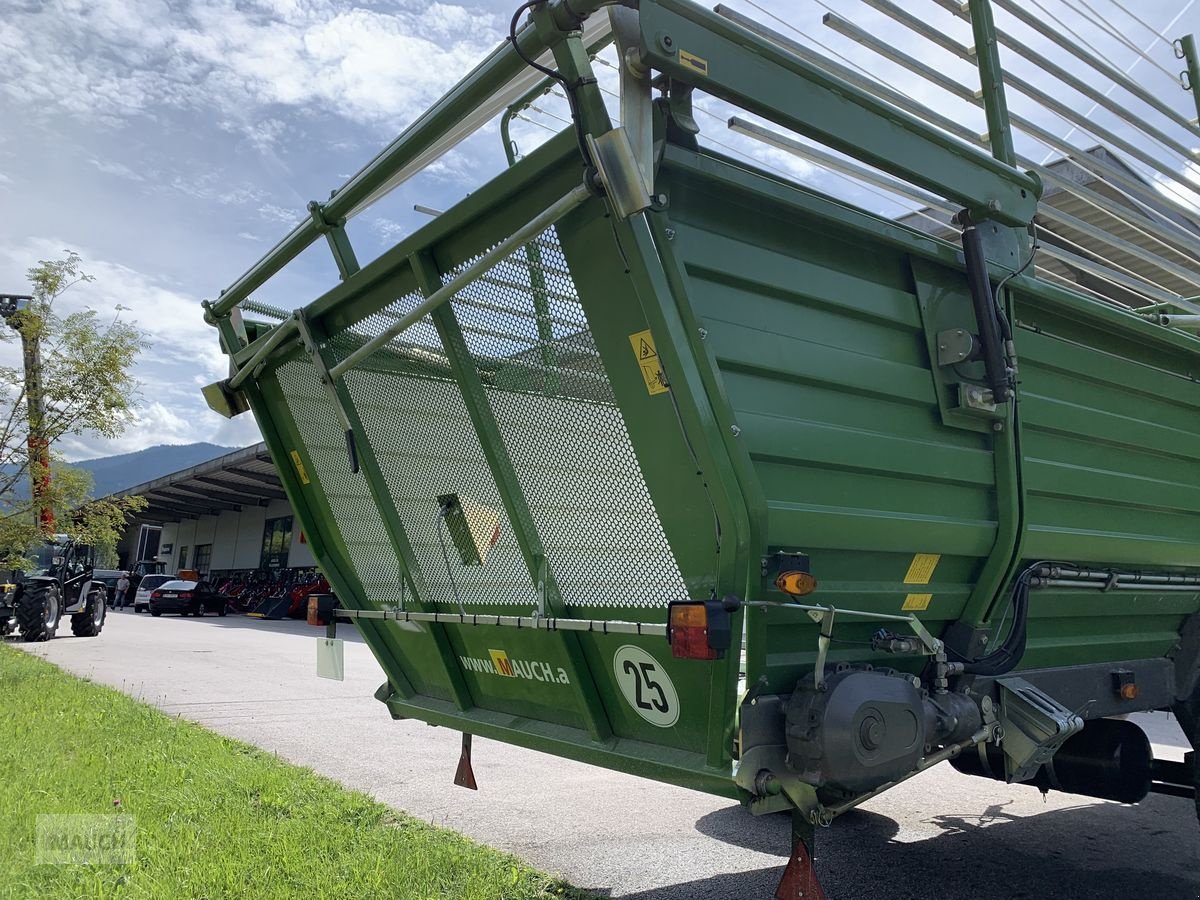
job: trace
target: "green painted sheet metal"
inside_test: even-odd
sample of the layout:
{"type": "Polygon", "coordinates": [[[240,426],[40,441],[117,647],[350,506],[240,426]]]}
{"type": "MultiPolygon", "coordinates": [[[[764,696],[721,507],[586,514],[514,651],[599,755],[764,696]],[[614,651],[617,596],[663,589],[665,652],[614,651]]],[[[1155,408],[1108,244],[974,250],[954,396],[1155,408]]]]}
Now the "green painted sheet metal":
{"type": "MultiPolygon", "coordinates": [[[[895,614],[913,594],[932,594],[922,620],[936,632],[964,614],[1004,521],[999,514],[996,449],[1008,437],[989,420],[954,411],[945,390],[958,376],[937,371],[913,272],[925,270],[952,288],[946,300],[971,314],[960,261],[895,225],[870,236],[842,205],[712,157],[671,147],[660,180],[669,195],[673,248],[687,271],[690,301],[704,329],[769,510],[767,547],[808,551],[820,586],[813,602],[895,614]],[[903,583],[914,555],[940,557],[928,586],[903,583]]],[[[1020,558],[1081,560],[1100,565],[1171,568],[1200,566],[1200,489],[1196,488],[1200,447],[1200,342],[1145,329],[1117,310],[1081,313],[1078,302],[1023,278],[1014,300],[1021,374],[1022,474],[1029,500],[1020,558]]],[[[1197,594],[1126,593],[1097,602],[1095,592],[1035,592],[1027,667],[1139,658],[1168,653],[1184,616],[1197,609],[1197,594]]],[[[747,677],[765,675],[771,688],[786,690],[815,660],[816,628],[805,615],[785,610],[752,611],[747,677]]],[[[839,639],[865,641],[878,623],[839,625],[839,639]]],[[[870,659],[864,647],[835,646],[830,660],[870,659]]]]}

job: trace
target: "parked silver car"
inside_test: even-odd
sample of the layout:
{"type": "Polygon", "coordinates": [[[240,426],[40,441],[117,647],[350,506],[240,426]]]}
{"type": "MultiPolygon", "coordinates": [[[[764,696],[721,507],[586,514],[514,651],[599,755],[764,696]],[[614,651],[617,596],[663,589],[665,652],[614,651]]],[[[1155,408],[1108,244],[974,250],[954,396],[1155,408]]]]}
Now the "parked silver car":
{"type": "Polygon", "coordinates": [[[133,601],[133,607],[135,612],[149,611],[150,596],[153,591],[165,583],[175,580],[177,576],[164,574],[151,574],[143,577],[137,588],[133,601]]]}

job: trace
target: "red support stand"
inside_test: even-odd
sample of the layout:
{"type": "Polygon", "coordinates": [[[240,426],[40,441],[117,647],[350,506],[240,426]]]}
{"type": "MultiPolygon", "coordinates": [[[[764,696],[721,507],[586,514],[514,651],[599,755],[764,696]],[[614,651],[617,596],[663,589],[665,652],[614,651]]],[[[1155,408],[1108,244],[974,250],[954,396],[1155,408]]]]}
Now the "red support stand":
{"type": "Polygon", "coordinates": [[[458,767],[454,779],[454,784],[472,790],[477,790],[477,786],[473,772],[471,760],[472,735],[468,733],[462,733],[462,747],[458,767]]]}
{"type": "Polygon", "coordinates": [[[827,900],[816,873],[814,848],[815,842],[815,828],[800,810],[794,810],[792,832],[793,852],[775,894],[776,900],[827,900]]]}

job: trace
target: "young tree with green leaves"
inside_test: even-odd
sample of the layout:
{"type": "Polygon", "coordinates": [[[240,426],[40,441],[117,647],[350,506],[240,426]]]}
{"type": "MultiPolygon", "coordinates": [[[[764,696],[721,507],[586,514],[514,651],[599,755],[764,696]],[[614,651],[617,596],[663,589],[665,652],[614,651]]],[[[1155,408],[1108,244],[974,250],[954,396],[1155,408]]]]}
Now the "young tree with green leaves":
{"type": "Polygon", "coordinates": [[[94,280],[82,270],[79,254],[69,250],[61,260],[41,260],[28,271],[31,300],[9,307],[0,326],[0,342],[22,344],[21,364],[0,368],[0,568],[16,568],[49,529],[69,532],[78,542],[114,548],[128,514],[144,507],[142,498],[98,501],[91,498],[92,482],[88,473],[69,467],[54,447],[65,436],[119,437],[132,421],[138,386],[130,370],[144,345],[144,335],[134,324],[120,320],[121,306],[109,318],[90,308],[60,316],[54,304],[71,287],[94,280]]]}

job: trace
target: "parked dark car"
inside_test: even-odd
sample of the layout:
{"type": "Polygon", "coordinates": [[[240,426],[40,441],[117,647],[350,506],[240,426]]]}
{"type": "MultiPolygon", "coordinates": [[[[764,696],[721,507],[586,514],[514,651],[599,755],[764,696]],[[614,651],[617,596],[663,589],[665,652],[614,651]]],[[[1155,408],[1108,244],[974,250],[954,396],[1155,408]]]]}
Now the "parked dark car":
{"type": "Polygon", "coordinates": [[[148,574],[139,578],[136,590],[131,587],[133,594],[133,605],[134,611],[139,613],[149,609],[149,602],[152,591],[171,581],[180,580],[175,575],[155,574],[148,574]]]}
{"type": "Polygon", "coordinates": [[[94,569],[92,577],[93,581],[102,583],[105,589],[107,606],[114,607],[115,599],[116,584],[124,572],[120,570],[94,569]]]}
{"type": "Polygon", "coordinates": [[[227,610],[226,604],[227,598],[215,590],[212,585],[205,581],[173,580],[165,583],[156,588],[150,593],[149,608],[151,615],[156,617],[166,613],[175,613],[199,616],[210,612],[225,617],[227,610]]]}

